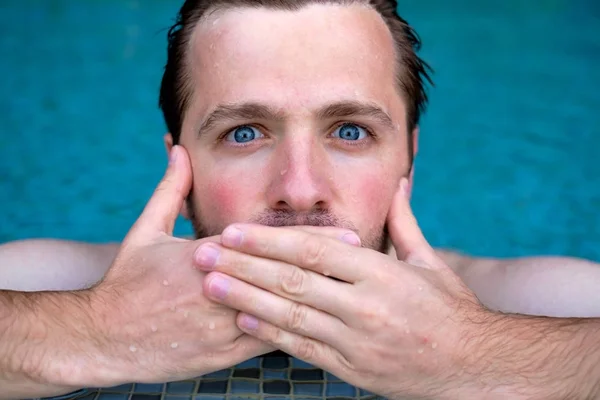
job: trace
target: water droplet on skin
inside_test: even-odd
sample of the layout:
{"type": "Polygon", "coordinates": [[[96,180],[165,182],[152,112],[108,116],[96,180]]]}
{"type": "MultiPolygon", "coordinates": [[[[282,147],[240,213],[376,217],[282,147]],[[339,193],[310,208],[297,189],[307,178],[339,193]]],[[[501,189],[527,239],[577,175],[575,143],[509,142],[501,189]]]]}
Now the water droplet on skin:
{"type": "Polygon", "coordinates": [[[188,318],[189,314],[189,311],[185,310],[183,314],[184,318],[188,318]]]}
{"type": "Polygon", "coordinates": [[[418,289],[420,291],[424,290],[423,289],[423,286],[420,286],[419,284],[418,289]]]}
{"type": "Polygon", "coordinates": [[[424,351],[424,349],[420,348],[416,351],[420,354],[422,354],[424,351]]]}
{"type": "Polygon", "coordinates": [[[157,332],[158,328],[154,325],[151,326],[151,331],[153,332],[157,332]]]}
{"type": "Polygon", "coordinates": [[[280,174],[283,175],[287,172],[287,169],[283,169],[285,170],[281,170],[280,174]]]}
{"type": "Polygon", "coordinates": [[[431,345],[432,349],[435,349],[437,346],[437,342],[433,342],[431,345]]]}
{"type": "Polygon", "coordinates": [[[211,321],[209,324],[209,329],[212,330],[215,328],[215,323],[211,321]]]}
{"type": "Polygon", "coordinates": [[[164,285],[162,286],[168,286],[169,284],[170,283],[166,280],[163,280],[162,284],[164,285]]]}
{"type": "Polygon", "coordinates": [[[178,347],[178,343],[176,342],[172,342],[174,343],[170,343],[172,344],[170,345],[172,349],[176,349],[178,347]]]}
{"type": "Polygon", "coordinates": [[[132,345],[131,346],[130,344],[129,349],[131,352],[136,352],[137,350],[136,346],[132,345]]]}
{"type": "Polygon", "coordinates": [[[324,270],[323,273],[324,276],[330,276],[330,271],[328,270],[324,270]]]}

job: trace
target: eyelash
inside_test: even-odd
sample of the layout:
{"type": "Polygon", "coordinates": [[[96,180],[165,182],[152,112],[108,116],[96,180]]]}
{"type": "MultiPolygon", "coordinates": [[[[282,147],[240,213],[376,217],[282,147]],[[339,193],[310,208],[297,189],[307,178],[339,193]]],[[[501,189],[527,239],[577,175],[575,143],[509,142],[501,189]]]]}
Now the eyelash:
{"type": "Polygon", "coordinates": [[[334,125],[333,131],[337,130],[337,129],[346,124],[351,124],[356,126],[362,129],[364,129],[368,136],[368,138],[358,141],[351,141],[335,138],[343,142],[347,145],[356,147],[363,146],[367,145],[369,143],[365,143],[366,139],[376,140],[377,136],[374,131],[364,125],[353,122],[348,121],[344,121],[338,123],[334,125]]]}
{"type": "MultiPolygon", "coordinates": [[[[364,129],[370,139],[376,140],[378,137],[376,133],[371,129],[361,124],[349,121],[344,121],[342,122],[336,123],[333,127],[332,131],[334,131],[346,124],[351,124],[364,129]]],[[[227,136],[234,130],[246,126],[251,127],[261,131],[265,130],[264,128],[258,125],[252,124],[241,124],[228,129],[218,136],[217,141],[218,143],[222,143],[227,136]]],[[[335,138],[343,142],[347,145],[357,147],[366,145],[365,140],[357,141],[351,141],[335,138]]],[[[242,148],[254,145],[255,140],[249,142],[245,143],[230,144],[228,145],[237,148],[242,148]]]]}

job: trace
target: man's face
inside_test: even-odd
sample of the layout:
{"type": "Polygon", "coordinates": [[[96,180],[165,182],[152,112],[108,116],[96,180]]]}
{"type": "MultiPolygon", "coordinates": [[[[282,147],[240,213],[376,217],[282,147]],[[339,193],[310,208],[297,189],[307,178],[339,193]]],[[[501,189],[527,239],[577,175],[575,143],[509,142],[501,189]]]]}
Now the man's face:
{"type": "Polygon", "coordinates": [[[400,178],[409,171],[410,161],[404,102],[397,91],[393,42],[385,23],[375,11],[363,6],[314,5],[292,12],[265,9],[237,8],[213,14],[196,27],[188,49],[193,97],[184,119],[180,142],[190,154],[193,171],[193,191],[188,212],[198,237],[220,234],[227,225],[236,222],[252,222],[275,226],[296,225],[330,225],[349,228],[358,233],[365,246],[383,251],[386,217],[400,178]]]}

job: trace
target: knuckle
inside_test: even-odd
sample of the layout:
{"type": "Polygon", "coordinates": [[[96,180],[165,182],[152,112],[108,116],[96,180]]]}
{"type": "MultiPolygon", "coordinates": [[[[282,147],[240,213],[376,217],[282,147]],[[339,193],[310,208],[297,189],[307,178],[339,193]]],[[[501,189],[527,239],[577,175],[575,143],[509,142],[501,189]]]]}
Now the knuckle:
{"type": "Polygon", "coordinates": [[[315,236],[307,236],[304,242],[302,247],[304,250],[299,256],[300,264],[309,267],[313,267],[317,266],[322,263],[325,257],[327,250],[327,245],[325,241],[315,236]]]}
{"type": "Polygon", "coordinates": [[[160,195],[163,193],[167,192],[170,186],[171,188],[172,184],[172,177],[168,176],[167,175],[156,187],[154,193],[156,195],[160,195]]]}
{"type": "Polygon", "coordinates": [[[376,330],[383,328],[386,324],[389,314],[386,307],[381,304],[370,302],[361,304],[358,308],[358,311],[360,316],[360,320],[363,321],[365,327],[369,329],[376,330]]]}
{"type": "Polygon", "coordinates": [[[394,275],[389,269],[385,268],[374,268],[370,271],[369,271],[371,279],[377,282],[384,283],[388,286],[391,282],[391,278],[392,280],[395,276],[394,275]]]}
{"type": "Polygon", "coordinates": [[[281,291],[288,294],[295,295],[299,295],[303,293],[305,289],[307,276],[306,272],[299,268],[293,266],[291,272],[282,274],[280,282],[281,291]]]}
{"type": "Polygon", "coordinates": [[[291,331],[304,331],[305,322],[307,313],[307,307],[303,305],[294,302],[290,308],[286,324],[287,329],[291,331]]]}
{"type": "Polygon", "coordinates": [[[268,343],[275,347],[281,347],[284,343],[285,338],[284,337],[284,332],[280,329],[276,327],[277,328],[273,329],[269,336],[268,343]]]}
{"type": "Polygon", "coordinates": [[[308,361],[313,360],[315,356],[316,352],[315,343],[308,339],[304,338],[300,340],[296,346],[295,353],[297,357],[303,360],[308,361]]]}

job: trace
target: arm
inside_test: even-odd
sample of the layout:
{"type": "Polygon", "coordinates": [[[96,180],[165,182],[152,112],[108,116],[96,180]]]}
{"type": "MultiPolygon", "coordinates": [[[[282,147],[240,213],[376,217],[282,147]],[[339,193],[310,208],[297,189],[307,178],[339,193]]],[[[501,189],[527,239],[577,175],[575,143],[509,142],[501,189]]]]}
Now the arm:
{"type": "MultiPolygon", "coordinates": [[[[102,377],[110,376],[107,366],[102,362],[107,356],[100,348],[102,343],[94,338],[104,337],[97,329],[102,325],[94,321],[89,311],[92,307],[87,291],[71,292],[39,292],[35,293],[0,291],[0,389],[0,399],[10,399],[53,396],[68,393],[84,387],[95,387],[105,383],[102,377]]],[[[118,367],[114,363],[110,366],[114,370],[118,367]]]]}
{"type": "Polygon", "coordinates": [[[486,307],[502,312],[557,317],[600,317],[600,264],[585,260],[565,257],[529,257],[510,259],[474,258],[452,252],[437,250],[438,255],[455,271],[486,307]]]}
{"type": "Polygon", "coordinates": [[[448,380],[449,385],[448,398],[475,398],[506,399],[600,399],[600,319],[558,318],[484,312],[475,314],[466,313],[467,323],[471,327],[463,333],[461,349],[454,353],[464,360],[455,368],[458,372],[448,380]]]}
{"type": "MultiPolygon", "coordinates": [[[[55,368],[54,373],[47,362],[52,361],[61,366],[59,356],[79,354],[94,355],[94,349],[69,348],[74,342],[88,346],[94,342],[79,340],[90,329],[89,312],[82,312],[88,307],[85,291],[71,292],[66,291],[83,289],[92,286],[102,278],[110,266],[118,250],[118,244],[97,245],[57,240],[21,240],[0,245],[0,389],[0,399],[56,395],[70,392],[85,386],[64,384],[75,377],[61,376],[66,373],[55,368]]],[[[61,365],[80,365],[84,360],[78,358],[61,365]]]]}
{"type": "Polygon", "coordinates": [[[600,317],[600,265],[586,260],[562,257],[536,257],[509,259],[474,258],[453,252],[438,250],[437,254],[453,269],[477,296],[482,303],[493,312],[483,314],[482,321],[476,316],[467,316],[467,321],[475,321],[475,328],[465,335],[463,352],[470,355],[465,372],[471,381],[479,380],[484,386],[474,392],[485,392],[522,398],[597,398],[600,394],[600,319],[583,317],[600,317]]]}
{"type": "Polygon", "coordinates": [[[11,242],[0,245],[0,290],[36,291],[47,290],[75,290],[89,287],[101,280],[113,261],[119,249],[119,244],[115,243],[101,244],[91,244],[69,241],[32,239],[11,242]]]}

